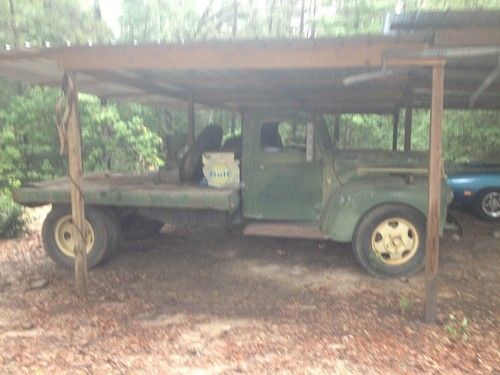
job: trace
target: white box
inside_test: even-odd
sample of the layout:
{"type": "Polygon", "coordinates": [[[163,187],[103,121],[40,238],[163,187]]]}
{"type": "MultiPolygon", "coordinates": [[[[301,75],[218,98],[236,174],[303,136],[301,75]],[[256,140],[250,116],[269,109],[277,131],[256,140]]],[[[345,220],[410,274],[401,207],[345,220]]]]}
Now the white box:
{"type": "Polygon", "coordinates": [[[239,187],[240,181],[240,170],[238,161],[234,159],[234,153],[230,152],[208,152],[203,154],[202,158],[203,164],[203,173],[207,181],[208,186],[220,188],[234,188],[239,187]]]}

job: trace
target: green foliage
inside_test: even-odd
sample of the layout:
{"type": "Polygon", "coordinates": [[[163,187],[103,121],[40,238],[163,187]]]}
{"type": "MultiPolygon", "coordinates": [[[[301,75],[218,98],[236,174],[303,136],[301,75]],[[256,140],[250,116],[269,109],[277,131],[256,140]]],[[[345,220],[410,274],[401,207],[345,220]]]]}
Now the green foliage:
{"type": "Polygon", "coordinates": [[[402,316],[403,315],[407,312],[413,308],[413,304],[411,300],[407,297],[402,295],[399,298],[399,305],[402,316]]]}
{"type": "Polygon", "coordinates": [[[23,181],[32,181],[61,175],[65,170],[63,162],[59,155],[57,132],[55,126],[55,102],[58,91],[39,88],[34,88],[22,96],[16,96],[12,98],[7,106],[0,109],[0,147],[2,151],[2,158],[0,162],[1,179],[0,183],[2,187],[9,186],[14,182],[23,181]]]}
{"type": "Polygon", "coordinates": [[[338,147],[344,149],[390,149],[392,146],[392,116],[382,115],[342,115],[340,122],[340,130],[338,147]]]}
{"type": "Polygon", "coordinates": [[[116,105],[110,105],[102,106],[98,98],[88,95],[80,95],[80,106],[83,142],[84,167],[86,171],[109,170],[128,172],[142,171],[157,167],[163,163],[161,157],[161,138],[152,131],[146,124],[145,119],[135,114],[131,113],[129,118],[122,118],[116,105]]]}
{"type": "Polygon", "coordinates": [[[446,159],[458,162],[483,161],[498,162],[500,159],[500,113],[497,111],[445,111],[444,128],[444,143],[443,148],[446,159]]]}
{"type": "Polygon", "coordinates": [[[470,335],[468,321],[467,317],[463,317],[462,320],[458,320],[454,315],[450,314],[444,328],[447,333],[451,338],[455,340],[460,338],[463,342],[467,341],[470,335]]]}
{"type": "Polygon", "coordinates": [[[24,215],[23,209],[12,200],[10,196],[6,193],[0,193],[0,238],[9,238],[16,237],[23,233],[26,229],[27,225],[27,221],[24,215]]]}
{"type": "Polygon", "coordinates": [[[30,42],[32,46],[43,46],[46,41],[50,41],[52,45],[63,45],[67,39],[74,44],[86,44],[89,39],[94,42],[108,42],[112,36],[110,29],[89,9],[85,9],[80,0],[46,0],[42,1],[24,0],[12,0],[13,9],[11,9],[9,0],[0,0],[0,25],[6,25],[0,28],[0,43],[4,44],[21,45],[26,41],[30,42]]]}
{"type": "MultiPolygon", "coordinates": [[[[497,162],[500,158],[500,113],[496,111],[470,111],[446,110],[444,114],[443,135],[443,152],[446,161],[459,163],[476,161],[497,162]]],[[[338,147],[342,149],[381,149],[390,150],[392,146],[392,115],[342,115],[340,119],[340,129],[338,147]]],[[[415,110],[413,114],[412,137],[412,149],[416,151],[428,151],[430,114],[430,110],[415,110]]],[[[401,111],[400,123],[398,133],[398,149],[402,151],[404,142],[404,111],[401,111]]],[[[334,120],[327,115],[327,123],[332,129],[334,120]]]]}
{"type": "MultiPolygon", "coordinates": [[[[27,91],[25,95],[12,98],[8,106],[0,109],[0,188],[13,188],[21,182],[42,180],[66,174],[66,159],[60,156],[58,138],[55,123],[55,104],[59,94],[58,90],[34,88],[27,91]]],[[[84,165],[85,171],[94,171],[108,169],[131,172],[149,169],[161,165],[161,140],[148,126],[143,118],[134,114],[125,119],[121,117],[116,105],[101,106],[99,99],[93,96],[81,95],[80,104],[83,144],[84,165]]]]}

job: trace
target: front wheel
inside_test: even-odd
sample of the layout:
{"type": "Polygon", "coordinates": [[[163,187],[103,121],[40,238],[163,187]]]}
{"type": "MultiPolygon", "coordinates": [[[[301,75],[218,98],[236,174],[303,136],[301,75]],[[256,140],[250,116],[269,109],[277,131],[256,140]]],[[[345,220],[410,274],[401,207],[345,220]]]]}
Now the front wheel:
{"type": "MultiPolygon", "coordinates": [[[[106,210],[93,207],[86,207],[84,229],[86,241],[87,263],[89,269],[98,265],[111,257],[114,253],[119,241],[120,235],[120,228],[119,223],[115,216],[106,210]]],[[[47,216],[43,224],[42,231],[42,240],[47,254],[58,264],[67,268],[74,268],[74,249],[75,241],[70,208],[67,206],[54,206],[47,216]]]]}
{"type": "Polygon", "coordinates": [[[474,205],[475,211],[477,215],[480,219],[491,221],[500,221],[500,187],[495,189],[491,189],[485,190],[480,193],[475,201],[474,205]]]}
{"type": "Polygon", "coordinates": [[[403,204],[385,204],[375,208],[366,214],[358,224],[353,237],[353,251],[360,264],[370,273],[378,277],[401,277],[413,275],[422,269],[425,257],[426,225],[425,217],[414,208],[403,204]]]}

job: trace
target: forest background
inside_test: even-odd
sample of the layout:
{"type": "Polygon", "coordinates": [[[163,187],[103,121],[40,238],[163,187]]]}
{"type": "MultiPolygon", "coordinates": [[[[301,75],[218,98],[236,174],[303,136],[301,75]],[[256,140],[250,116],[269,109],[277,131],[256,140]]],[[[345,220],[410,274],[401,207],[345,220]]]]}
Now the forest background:
{"type": "MultiPolygon", "coordinates": [[[[306,38],[382,33],[386,13],[428,10],[498,8],[498,0],[207,0],[114,0],[118,30],[102,18],[102,9],[110,10],[105,0],[0,0],[0,45],[15,48],[29,43],[33,47],[43,46],[48,42],[53,46],[71,44],[95,44],[163,42],[221,39],[306,38]]],[[[55,120],[55,103],[60,94],[59,90],[32,86],[17,82],[0,80],[0,236],[14,235],[22,225],[17,219],[21,211],[11,200],[9,192],[24,183],[52,178],[66,174],[66,161],[60,156],[55,120]]],[[[86,172],[109,170],[124,172],[141,172],[165,164],[167,139],[171,139],[169,155],[178,155],[186,141],[187,115],[184,110],[107,102],[105,98],[80,94],[84,165],[86,172]]],[[[492,111],[449,111],[445,112],[444,133],[444,151],[446,159],[453,162],[481,161],[500,162],[500,113],[492,111]]],[[[392,116],[370,115],[342,115],[340,121],[340,146],[346,148],[390,148],[392,144],[392,116]]],[[[418,110],[413,113],[412,149],[425,150],[428,146],[429,111],[418,110]]],[[[229,137],[232,126],[232,114],[222,110],[207,109],[196,111],[197,131],[211,122],[219,123],[229,137]]],[[[240,124],[238,120],[234,132],[238,133],[240,124]]],[[[403,144],[403,134],[400,134],[399,145],[403,144]]],[[[334,119],[327,117],[327,122],[332,123],[334,119]]]]}

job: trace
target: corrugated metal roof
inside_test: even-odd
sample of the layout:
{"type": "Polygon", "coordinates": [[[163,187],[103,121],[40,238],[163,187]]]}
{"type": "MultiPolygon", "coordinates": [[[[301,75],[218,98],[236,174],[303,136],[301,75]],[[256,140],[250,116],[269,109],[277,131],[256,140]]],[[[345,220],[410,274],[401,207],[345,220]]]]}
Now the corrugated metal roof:
{"type": "Polygon", "coordinates": [[[500,10],[496,10],[474,9],[476,10],[446,11],[419,11],[400,14],[392,14],[388,20],[389,24],[388,29],[393,31],[402,30],[410,30],[415,31],[423,29],[456,28],[489,27],[500,27],[500,10]]]}
{"type": "MultiPolygon", "coordinates": [[[[25,81],[36,85],[59,86],[66,66],[77,72],[80,91],[91,93],[114,100],[171,106],[181,106],[189,95],[194,95],[196,102],[202,105],[232,109],[260,107],[284,107],[323,112],[392,112],[395,108],[404,106],[411,100],[414,106],[430,107],[431,70],[423,67],[409,67],[391,74],[383,74],[378,78],[347,86],[342,82],[346,77],[381,70],[388,57],[402,53],[419,54],[439,46],[431,46],[422,35],[399,35],[395,36],[371,36],[351,38],[307,40],[244,41],[201,42],[182,45],[174,44],[134,46],[69,47],[45,49],[28,49],[0,52],[0,75],[12,79],[25,81]]],[[[498,64],[498,56],[490,55],[448,58],[445,73],[445,106],[449,108],[468,108],[471,95],[498,64]]],[[[500,109],[500,83],[496,81],[488,87],[475,104],[475,108],[500,109]]]]}

